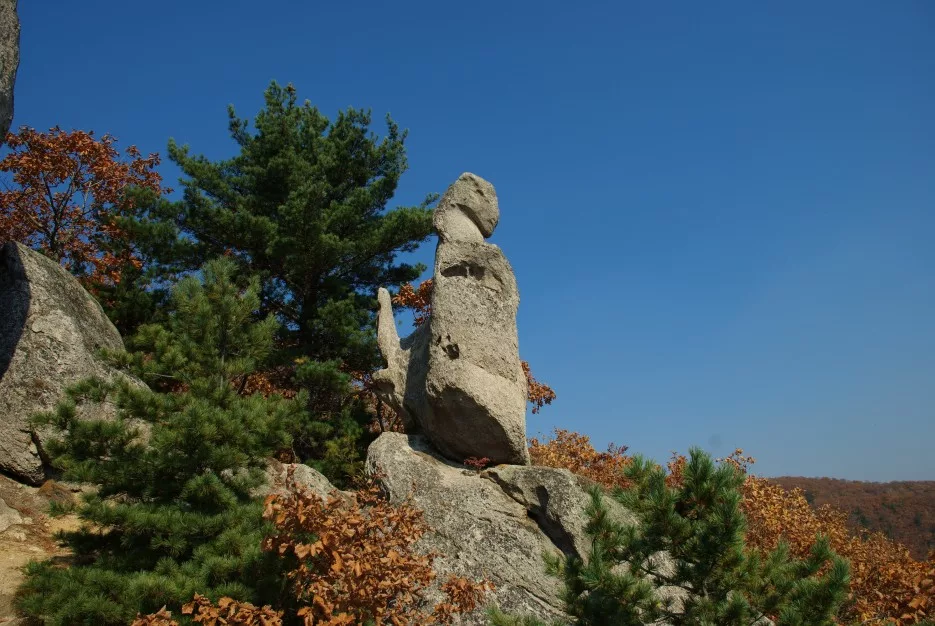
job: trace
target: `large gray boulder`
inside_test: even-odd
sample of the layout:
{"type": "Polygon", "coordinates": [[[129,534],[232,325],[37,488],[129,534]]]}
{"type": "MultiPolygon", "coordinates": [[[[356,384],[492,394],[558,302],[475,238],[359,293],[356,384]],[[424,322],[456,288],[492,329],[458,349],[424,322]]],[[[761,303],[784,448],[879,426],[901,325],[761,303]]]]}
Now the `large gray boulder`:
{"type": "MultiPolygon", "coordinates": [[[[29,420],[36,412],[51,410],[62,397],[64,388],[77,381],[92,376],[108,378],[115,373],[94,355],[99,349],[122,350],[122,339],[99,305],[80,285],[74,277],[52,260],[18,243],[10,242],[0,248],[0,471],[32,484],[39,484],[45,479],[43,443],[47,433],[30,427],[29,420]]],[[[107,410],[106,404],[98,410],[107,410]]]]}
{"type": "MultiPolygon", "coordinates": [[[[589,543],[584,531],[585,523],[584,509],[589,500],[587,485],[567,470],[542,467],[501,466],[478,473],[448,461],[438,454],[423,436],[384,432],[368,449],[367,471],[375,476],[391,501],[398,504],[411,497],[412,504],[424,512],[425,520],[432,529],[418,544],[418,550],[440,554],[433,565],[441,581],[453,574],[477,580],[487,578],[497,587],[488,599],[508,613],[534,615],[546,621],[562,617],[560,580],[546,575],[543,554],[565,554],[587,557],[589,543]]],[[[632,516],[615,502],[607,500],[612,512],[623,524],[632,521],[632,516]]],[[[464,624],[487,624],[483,609],[463,619],[464,624]]]]}
{"type": "Polygon", "coordinates": [[[374,375],[380,396],[403,417],[408,432],[423,432],[442,455],[459,462],[471,457],[488,458],[492,463],[529,464],[525,425],[527,382],[519,357],[516,315],[520,299],[513,270],[499,247],[483,241],[492,234],[499,220],[499,209],[493,185],[473,174],[465,173],[447,190],[435,210],[434,222],[439,238],[435,261],[432,312],[427,323],[401,342],[397,336],[389,293],[381,288],[379,295],[378,343],[388,367],[374,375]]]}
{"type": "Polygon", "coordinates": [[[19,53],[20,25],[17,13],[17,0],[0,0],[0,144],[2,144],[11,124],[13,116],[14,94],[14,85],[19,63],[19,53]]]}

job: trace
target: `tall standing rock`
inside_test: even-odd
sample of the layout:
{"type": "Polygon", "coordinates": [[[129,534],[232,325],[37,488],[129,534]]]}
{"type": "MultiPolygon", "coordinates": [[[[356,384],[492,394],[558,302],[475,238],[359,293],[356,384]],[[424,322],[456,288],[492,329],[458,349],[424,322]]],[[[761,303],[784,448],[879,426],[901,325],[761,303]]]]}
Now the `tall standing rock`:
{"type": "Polygon", "coordinates": [[[32,414],[52,409],[62,398],[64,387],[90,376],[110,377],[114,372],[94,355],[99,349],[122,350],[122,339],[97,302],[85,291],[74,277],[52,260],[18,243],[10,242],[0,248],[0,471],[35,484],[45,479],[43,463],[43,433],[32,428],[29,422],[32,414]]]}
{"type": "Polygon", "coordinates": [[[432,410],[422,425],[443,454],[457,460],[472,456],[489,458],[496,463],[528,464],[525,422],[528,384],[519,359],[516,320],[519,295],[513,270],[499,247],[483,241],[492,234],[499,220],[499,208],[495,190],[490,183],[472,174],[463,174],[446,192],[435,211],[434,222],[439,238],[435,261],[427,381],[427,393],[432,410]]]}
{"type": "Polygon", "coordinates": [[[426,325],[401,342],[396,334],[389,294],[381,289],[377,340],[388,366],[374,376],[383,399],[404,416],[407,427],[420,429],[443,455],[459,462],[469,457],[488,458],[492,463],[528,464],[525,425],[527,382],[519,360],[516,321],[519,295],[513,270],[500,249],[484,240],[492,234],[500,217],[495,189],[489,182],[466,172],[447,190],[435,210],[434,223],[439,239],[435,260],[432,313],[426,325]]]}
{"type": "Polygon", "coordinates": [[[17,13],[17,0],[0,0],[0,144],[2,144],[12,122],[13,115],[14,93],[14,85],[19,63],[19,53],[20,25],[17,13]]]}

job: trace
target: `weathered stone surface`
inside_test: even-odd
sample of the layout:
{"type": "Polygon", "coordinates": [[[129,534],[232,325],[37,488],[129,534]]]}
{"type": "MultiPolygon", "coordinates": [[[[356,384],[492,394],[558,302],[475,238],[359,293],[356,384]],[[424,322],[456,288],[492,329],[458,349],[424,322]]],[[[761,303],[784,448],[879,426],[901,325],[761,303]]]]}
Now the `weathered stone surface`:
{"type": "MultiPolygon", "coordinates": [[[[586,555],[583,509],[588,500],[588,493],[575,476],[565,470],[537,467],[498,467],[479,474],[447,461],[438,454],[424,437],[385,432],[369,448],[367,462],[368,471],[376,476],[392,502],[401,502],[411,495],[413,504],[424,511],[425,520],[433,530],[420,540],[419,550],[442,554],[433,564],[442,581],[450,573],[474,579],[488,578],[497,586],[490,599],[508,613],[534,615],[548,621],[561,616],[560,581],[545,574],[543,555],[560,553],[586,555]]],[[[482,610],[464,619],[466,624],[487,624],[482,610]]]]}
{"type": "MultiPolygon", "coordinates": [[[[498,466],[482,471],[482,476],[493,481],[507,494],[523,506],[555,545],[565,553],[585,558],[590,550],[590,543],[585,532],[587,521],[585,510],[590,503],[589,486],[585,481],[567,470],[545,467],[498,466]]],[[[628,525],[636,522],[635,516],[613,499],[605,497],[604,502],[611,514],[619,523],[628,525]]]]}
{"type": "Polygon", "coordinates": [[[19,63],[20,24],[17,14],[17,0],[0,0],[0,144],[2,144],[12,122],[14,102],[14,85],[19,63]]]}
{"type": "Polygon", "coordinates": [[[449,188],[439,201],[433,216],[433,223],[440,240],[482,243],[484,239],[491,236],[499,220],[499,208],[495,189],[489,182],[471,173],[464,173],[449,188]]]}
{"type": "Polygon", "coordinates": [[[377,340],[388,367],[375,375],[382,398],[403,416],[408,431],[423,431],[435,447],[447,457],[460,462],[469,457],[488,458],[494,463],[529,464],[525,433],[527,382],[519,359],[516,323],[519,295],[513,271],[500,248],[483,240],[493,232],[500,214],[493,185],[472,174],[463,174],[447,191],[436,209],[434,222],[439,235],[435,263],[432,313],[426,324],[400,343],[394,324],[390,295],[381,289],[377,340]]]}
{"type": "Polygon", "coordinates": [[[23,523],[23,518],[19,512],[11,507],[0,497],[0,533],[6,530],[11,526],[23,523]]]}
{"type": "Polygon", "coordinates": [[[519,296],[512,269],[499,248],[491,244],[440,241],[436,254],[432,314],[428,321],[430,332],[426,381],[426,392],[431,411],[424,415],[421,424],[433,443],[448,457],[460,461],[470,456],[490,458],[493,463],[528,464],[525,422],[527,395],[527,382],[519,360],[516,321],[519,296]]]}
{"type": "MultiPolygon", "coordinates": [[[[586,534],[587,516],[585,511],[590,502],[590,485],[584,480],[567,470],[546,467],[498,466],[483,471],[482,476],[496,482],[504,492],[523,505],[542,530],[563,553],[575,555],[587,560],[591,543],[586,534]]],[[[605,497],[603,502],[613,520],[623,525],[637,524],[637,517],[613,498],[605,497]]],[[[672,600],[674,609],[679,611],[686,595],[685,591],[677,587],[663,586],[658,589],[658,597],[662,600],[672,600]]],[[[665,575],[674,575],[675,563],[667,553],[659,552],[652,556],[653,566],[665,575]]],[[[661,621],[657,626],[665,626],[661,621]]]]}
{"type": "Polygon", "coordinates": [[[386,289],[380,288],[378,292],[379,307],[377,323],[378,331],[378,345],[383,356],[387,363],[387,367],[374,373],[373,378],[379,394],[402,418],[406,432],[417,432],[420,428],[419,415],[428,415],[432,409],[427,402],[425,385],[428,365],[428,350],[429,328],[428,324],[424,324],[415,330],[410,336],[400,340],[396,330],[390,294],[386,289]]]}
{"type": "Polygon", "coordinates": [[[290,472],[296,487],[313,493],[324,500],[328,500],[331,496],[347,499],[354,498],[350,492],[341,491],[334,487],[327,478],[315,469],[303,464],[293,463],[282,463],[271,459],[266,468],[267,484],[257,490],[256,495],[261,496],[272,494],[283,494],[287,492],[288,479],[290,472]]]}
{"type": "MultiPolygon", "coordinates": [[[[61,398],[64,387],[89,376],[111,377],[114,372],[94,355],[101,348],[119,350],[123,348],[122,339],[99,305],[70,274],[53,261],[17,243],[10,242],[0,248],[0,470],[34,484],[40,484],[45,477],[42,446],[48,434],[31,428],[28,422],[34,413],[52,409],[61,398]]],[[[83,410],[106,411],[112,408],[105,404],[83,410]]],[[[104,417],[99,412],[88,417],[104,417]]]]}

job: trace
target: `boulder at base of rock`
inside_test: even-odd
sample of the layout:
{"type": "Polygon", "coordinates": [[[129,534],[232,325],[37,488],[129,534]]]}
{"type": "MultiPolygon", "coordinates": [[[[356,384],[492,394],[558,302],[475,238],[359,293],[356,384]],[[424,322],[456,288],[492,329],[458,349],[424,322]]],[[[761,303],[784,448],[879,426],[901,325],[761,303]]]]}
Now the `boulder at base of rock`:
{"type": "MultiPolygon", "coordinates": [[[[447,461],[436,452],[425,437],[385,432],[368,449],[367,468],[394,503],[404,502],[411,494],[412,504],[424,512],[425,520],[432,529],[418,544],[419,551],[440,553],[434,564],[440,582],[452,574],[476,580],[489,579],[497,588],[487,598],[506,612],[518,615],[533,615],[547,622],[562,617],[560,594],[562,586],[559,580],[546,574],[543,555],[564,553],[586,556],[588,541],[584,533],[584,508],[589,500],[587,489],[576,476],[566,470],[541,467],[499,467],[478,473],[447,461]]],[[[463,624],[487,624],[485,612],[480,610],[464,618],[463,624]]],[[[608,504],[623,523],[633,517],[616,503],[608,504]]],[[[435,602],[442,597],[439,592],[430,599],[435,602]]]]}
{"type": "Polygon", "coordinates": [[[93,376],[110,377],[114,372],[94,355],[99,349],[122,350],[122,339],[99,305],[80,285],[74,277],[52,260],[18,243],[10,242],[0,248],[0,471],[34,484],[41,484],[45,478],[42,455],[42,445],[45,435],[32,429],[28,421],[35,413],[52,409],[62,398],[64,388],[82,379],[93,376]]]}

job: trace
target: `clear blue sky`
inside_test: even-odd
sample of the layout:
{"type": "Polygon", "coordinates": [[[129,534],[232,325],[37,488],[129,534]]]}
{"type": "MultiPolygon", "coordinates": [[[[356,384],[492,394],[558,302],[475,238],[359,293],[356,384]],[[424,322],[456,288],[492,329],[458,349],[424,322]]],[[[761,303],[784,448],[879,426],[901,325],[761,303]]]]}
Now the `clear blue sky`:
{"type": "MultiPolygon", "coordinates": [[[[346,106],[371,107],[378,123],[387,111],[409,131],[410,166],[396,199],[413,204],[429,192],[440,192],[464,170],[493,181],[500,195],[501,223],[492,240],[504,249],[517,274],[522,298],[519,319],[521,352],[539,378],[557,388],[557,403],[527,421],[530,436],[563,426],[590,435],[599,448],[612,441],[661,460],[696,443],[721,456],[739,445],[758,458],[756,472],[872,480],[935,479],[935,2],[920,1],[658,2],[389,2],[21,0],[22,60],[16,85],[15,125],[91,129],[163,154],[169,136],[212,158],[230,156],[234,148],[226,133],[226,104],[252,118],[270,79],[288,82],[330,116],[346,106]]],[[[430,262],[434,242],[415,256],[430,262]]],[[[174,184],[178,172],[169,164],[162,172],[174,184]]]]}

